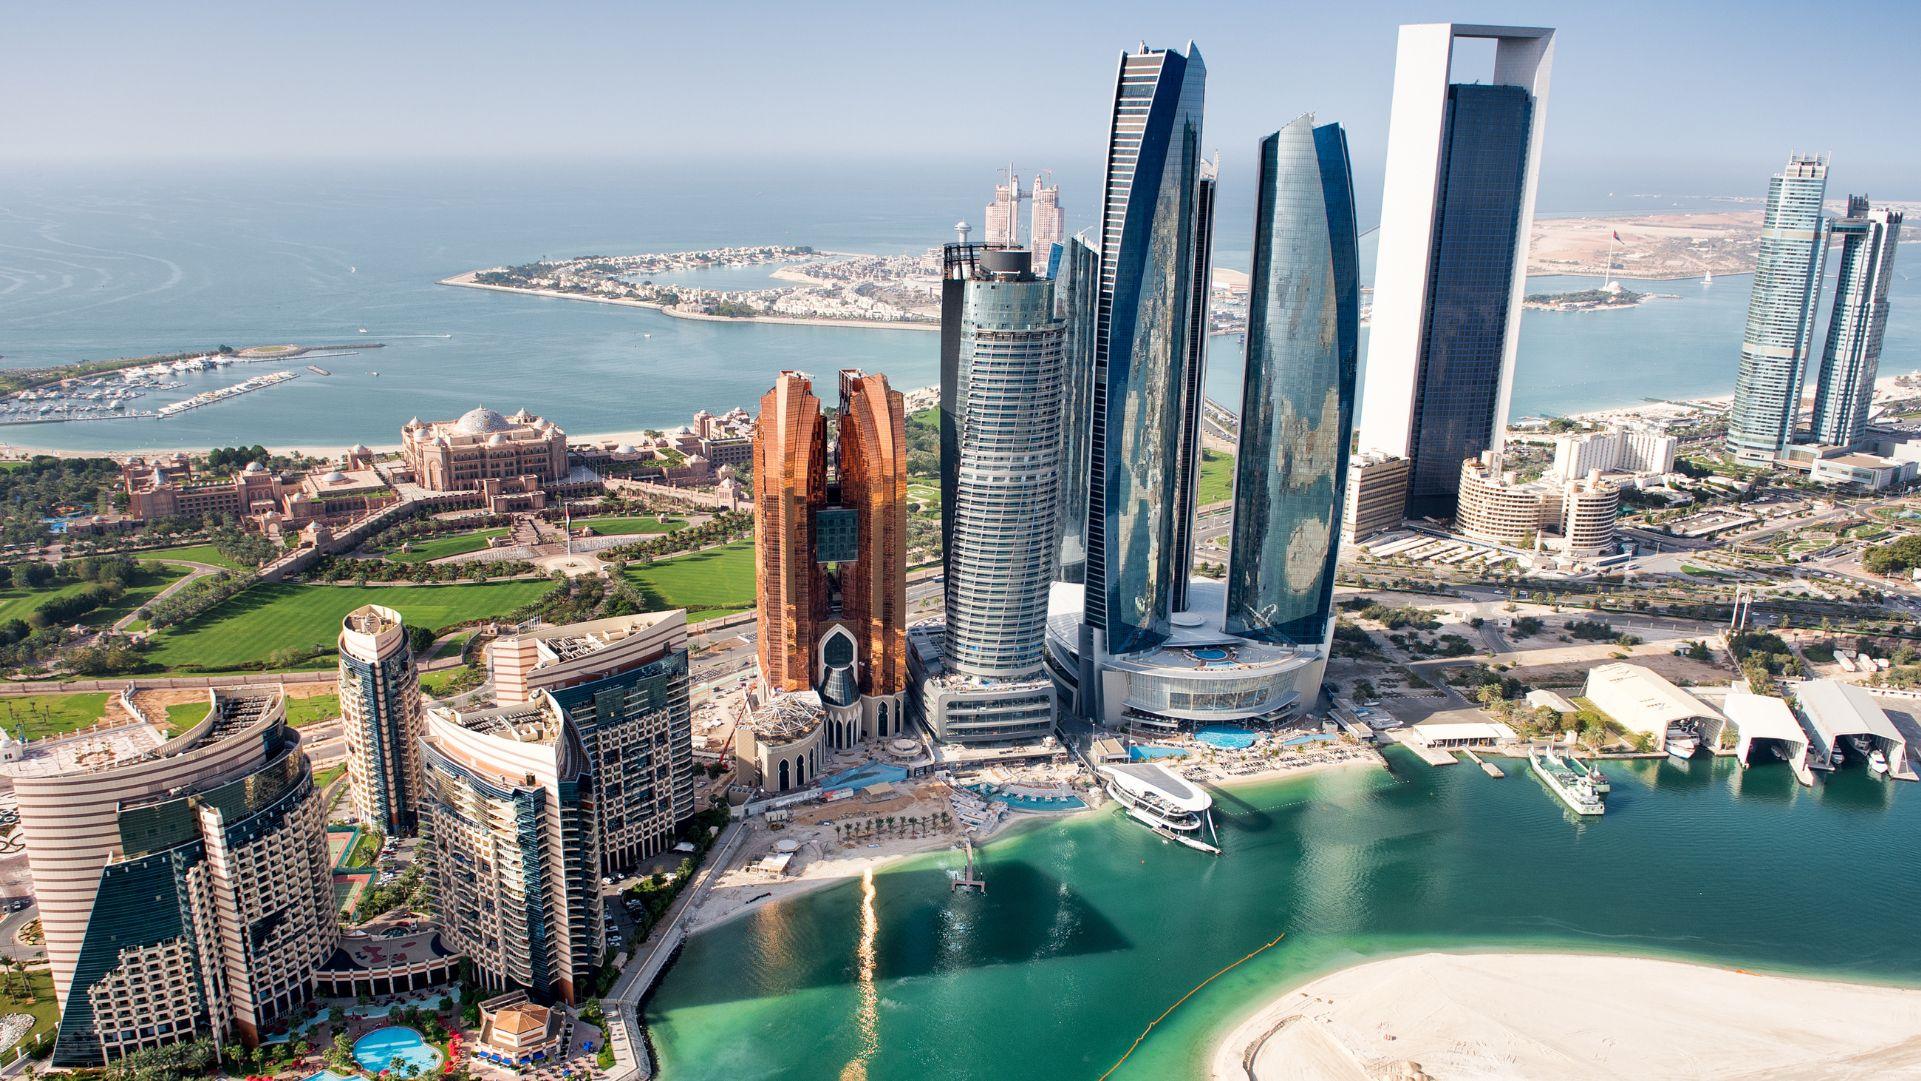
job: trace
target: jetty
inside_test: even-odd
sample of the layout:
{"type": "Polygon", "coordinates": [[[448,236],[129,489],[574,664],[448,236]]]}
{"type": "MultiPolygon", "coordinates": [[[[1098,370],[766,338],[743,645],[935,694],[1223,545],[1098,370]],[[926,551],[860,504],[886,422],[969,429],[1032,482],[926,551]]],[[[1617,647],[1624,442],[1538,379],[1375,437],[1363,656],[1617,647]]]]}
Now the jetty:
{"type": "Polygon", "coordinates": [[[189,398],[161,407],[156,415],[164,418],[207,405],[213,404],[297,378],[298,373],[290,370],[282,370],[251,378],[235,385],[201,393],[189,398]]]}
{"type": "Polygon", "coordinates": [[[973,892],[985,894],[988,884],[976,875],[974,846],[971,836],[964,838],[966,864],[963,873],[949,884],[951,892],[973,892]]]}
{"type": "Polygon", "coordinates": [[[1468,748],[1464,753],[1467,757],[1478,765],[1484,773],[1493,778],[1499,779],[1505,776],[1504,772],[1497,766],[1481,758],[1477,752],[1468,748]]]}

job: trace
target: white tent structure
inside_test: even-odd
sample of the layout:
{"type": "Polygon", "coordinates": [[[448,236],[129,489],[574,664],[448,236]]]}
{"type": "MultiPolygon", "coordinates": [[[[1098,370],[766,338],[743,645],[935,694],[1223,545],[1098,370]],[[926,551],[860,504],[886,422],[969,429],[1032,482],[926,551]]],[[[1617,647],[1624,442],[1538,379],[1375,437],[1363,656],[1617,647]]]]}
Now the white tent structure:
{"type": "Polygon", "coordinates": [[[1722,714],[1648,668],[1625,663],[1611,663],[1590,669],[1584,694],[1597,708],[1631,732],[1648,733],[1653,737],[1653,749],[1665,751],[1669,729],[1687,727],[1696,731],[1703,746],[1714,749],[1726,721],[1722,714]]]}
{"type": "Polygon", "coordinates": [[[1785,700],[1736,689],[1730,693],[1723,705],[1723,712],[1738,734],[1735,749],[1735,760],[1744,768],[1750,766],[1756,745],[1778,747],[1798,781],[1804,785],[1812,785],[1813,779],[1808,763],[1809,739],[1785,700]]]}
{"type": "Polygon", "coordinates": [[[1793,692],[1810,745],[1809,759],[1814,768],[1833,769],[1835,752],[1840,749],[1844,755],[1856,753],[1852,747],[1842,748],[1841,743],[1851,737],[1865,741],[1871,749],[1880,750],[1887,759],[1890,775],[1903,780],[1917,780],[1904,736],[1865,688],[1828,679],[1809,681],[1796,686],[1793,692]]]}

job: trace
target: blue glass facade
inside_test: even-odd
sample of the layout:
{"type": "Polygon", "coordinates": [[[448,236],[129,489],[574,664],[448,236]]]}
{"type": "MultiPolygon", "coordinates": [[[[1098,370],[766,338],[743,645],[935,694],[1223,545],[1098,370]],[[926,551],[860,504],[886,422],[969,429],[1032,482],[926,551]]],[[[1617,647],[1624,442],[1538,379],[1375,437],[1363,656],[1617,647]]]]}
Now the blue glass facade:
{"type": "Polygon", "coordinates": [[[1828,167],[1823,159],[1797,157],[1771,179],[1741,350],[1735,395],[1730,415],[1728,446],[1738,459],[1770,464],[1793,437],[1811,344],[1829,235],[1822,209],[1828,167]]]}
{"type": "Polygon", "coordinates": [[[1455,509],[1462,462],[1489,448],[1501,418],[1496,417],[1526,176],[1533,105],[1526,88],[1510,85],[1453,84],[1448,87],[1430,263],[1410,444],[1409,516],[1450,518],[1455,509]]]}
{"type": "Polygon", "coordinates": [[[1063,324],[1062,361],[1062,422],[1060,508],[1060,545],[1056,568],[1057,580],[1071,584],[1085,581],[1086,533],[1088,522],[1089,429],[1094,361],[1094,341],[1100,277],[1100,254],[1078,235],[1059,247],[1055,270],[1055,313],[1063,324]]]}
{"type": "Polygon", "coordinates": [[[1850,196],[1847,217],[1833,224],[1831,232],[1843,238],[1837,273],[1837,289],[1818,377],[1812,432],[1816,443],[1850,447],[1863,439],[1870,412],[1889,308],[1888,297],[1903,216],[1899,211],[1872,211],[1866,196],[1850,196]]]}
{"type": "Polygon", "coordinates": [[[1198,193],[1205,70],[1197,49],[1185,54],[1147,50],[1122,57],[1108,153],[1089,427],[1089,494],[1086,565],[1086,620],[1111,653],[1135,653],[1167,639],[1174,576],[1185,561],[1176,550],[1180,476],[1192,465],[1181,456],[1187,367],[1194,359],[1188,343],[1194,249],[1198,241],[1198,193]]]}
{"type": "Polygon", "coordinates": [[[1225,631],[1258,641],[1319,646],[1328,630],[1356,390],[1359,323],[1359,292],[1351,170],[1344,130],[1333,124],[1316,127],[1306,116],[1261,141],[1241,424],[1226,594],[1225,631]]]}

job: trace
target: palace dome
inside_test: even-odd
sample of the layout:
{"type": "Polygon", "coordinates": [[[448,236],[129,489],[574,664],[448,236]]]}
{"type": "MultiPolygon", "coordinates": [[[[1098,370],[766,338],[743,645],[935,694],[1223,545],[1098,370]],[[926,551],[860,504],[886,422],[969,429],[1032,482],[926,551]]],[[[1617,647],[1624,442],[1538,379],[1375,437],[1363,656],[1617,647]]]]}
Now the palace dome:
{"type": "Polygon", "coordinates": [[[468,434],[482,434],[506,431],[513,427],[512,423],[498,412],[483,406],[479,406],[464,414],[456,421],[454,426],[458,431],[468,434]]]}

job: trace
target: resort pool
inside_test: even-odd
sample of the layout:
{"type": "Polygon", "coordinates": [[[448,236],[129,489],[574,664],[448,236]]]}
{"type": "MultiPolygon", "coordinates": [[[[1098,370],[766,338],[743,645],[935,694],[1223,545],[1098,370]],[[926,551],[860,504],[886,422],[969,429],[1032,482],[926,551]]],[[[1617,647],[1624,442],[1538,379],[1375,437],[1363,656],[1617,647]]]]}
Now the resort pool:
{"type": "Polygon", "coordinates": [[[1000,802],[1015,810],[1064,812],[1083,809],[1087,804],[1077,797],[1039,798],[993,790],[985,785],[969,786],[982,798],[1000,802]]]}
{"type": "Polygon", "coordinates": [[[353,1043],[353,1058],[362,1069],[375,1074],[392,1067],[395,1059],[401,1060],[401,1074],[409,1075],[432,1069],[439,1064],[441,1057],[439,1052],[428,1045],[419,1032],[403,1026],[387,1026],[368,1033],[353,1043]]]}
{"type": "Polygon", "coordinates": [[[1131,761],[1140,761],[1165,758],[1173,758],[1186,757],[1189,753],[1183,748],[1154,745],[1136,745],[1129,748],[1128,756],[1131,761]]]}
{"type": "Polygon", "coordinates": [[[1287,747],[1295,747],[1313,743],[1335,742],[1339,739],[1339,735],[1324,733],[1311,733],[1293,737],[1283,741],[1282,746],[1287,747]]]}
{"type": "Polygon", "coordinates": [[[1207,725],[1196,730],[1194,737],[1197,741],[1216,748],[1231,750],[1242,750],[1250,747],[1256,742],[1257,736],[1253,731],[1235,726],[1227,725],[1207,725]]]}
{"type": "Polygon", "coordinates": [[[339,1074],[329,1069],[324,1069],[303,1079],[303,1081],[353,1081],[353,1079],[345,1075],[339,1074]]]}
{"type": "Polygon", "coordinates": [[[905,768],[878,762],[870,762],[829,776],[819,783],[823,791],[842,789],[860,790],[872,785],[884,782],[898,782],[906,780],[909,775],[905,768]]]}

